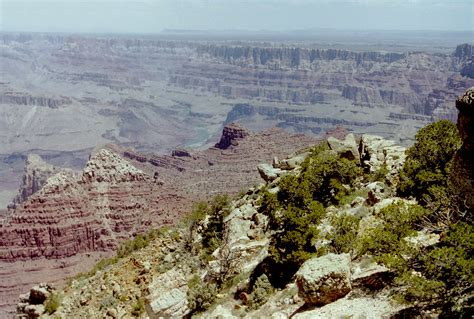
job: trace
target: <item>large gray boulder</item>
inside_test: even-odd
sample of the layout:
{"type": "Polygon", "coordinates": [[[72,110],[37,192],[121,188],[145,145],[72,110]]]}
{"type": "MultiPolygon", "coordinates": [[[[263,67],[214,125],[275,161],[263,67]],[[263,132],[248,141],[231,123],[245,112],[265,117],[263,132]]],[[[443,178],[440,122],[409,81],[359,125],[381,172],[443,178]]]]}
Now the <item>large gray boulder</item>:
{"type": "Polygon", "coordinates": [[[331,253],[320,257],[313,258],[305,262],[296,274],[296,282],[298,289],[298,294],[306,303],[316,305],[325,305],[343,297],[351,291],[351,284],[350,279],[351,273],[350,264],[351,262],[349,254],[333,254],[331,253]]]}
{"type": "Polygon", "coordinates": [[[175,317],[182,317],[189,313],[187,302],[187,295],[188,287],[186,278],[184,273],[176,268],[174,268],[155,278],[148,288],[151,294],[146,299],[146,306],[145,308],[148,316],[152,319],[175,317]]]}
{"type": "Polygon", "coordinates": [[[345,140],[340,140],[332,136],[328,137],[327,141],[330,149],[336,151],[341,157],[356,161],[358,163],[360,163],[360,155],[356,141],[354,136],[351,132],[351,134],[346,135],[345,140]]]}
{"type": "Polygon", "coordinates": [[[270,182],[274,180],[280,176],[283,172],[280,168],[275,168],[271,165],[266,163],[262,163],[257,166],[258,171],[260,175],[266,182],[270,182]]]}

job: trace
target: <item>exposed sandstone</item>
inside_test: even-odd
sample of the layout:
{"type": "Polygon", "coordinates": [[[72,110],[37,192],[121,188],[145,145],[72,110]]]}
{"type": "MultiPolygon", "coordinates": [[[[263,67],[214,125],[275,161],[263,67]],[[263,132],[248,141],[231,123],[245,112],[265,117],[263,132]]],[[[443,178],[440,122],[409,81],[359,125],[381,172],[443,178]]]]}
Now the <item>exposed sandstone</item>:
{"type": "Polygon", "coordinates": [[[174,268],[155,278],[149,287],[150,294],[147,298],[146,303],[146,310],[147,314],[151,319],[167,317],[183,317],[190,311],[187,307],[187,291],[188,289],[186,277],[180,270],[174,268]]]}

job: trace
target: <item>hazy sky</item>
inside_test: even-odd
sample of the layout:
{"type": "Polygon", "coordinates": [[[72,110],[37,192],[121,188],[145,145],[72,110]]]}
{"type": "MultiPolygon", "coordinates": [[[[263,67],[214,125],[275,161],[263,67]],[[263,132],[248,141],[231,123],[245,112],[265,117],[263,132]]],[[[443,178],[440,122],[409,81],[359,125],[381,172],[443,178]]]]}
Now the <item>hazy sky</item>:
{"type": "Polygon", "coordinates": [[[4,31],[81,32],[156,33],[164,29],[237,30],[285,30],[322,28],[345,29],[412,30],[474,30],[474,0],[118,0],[0,0],[0,28],[4,31]]]}

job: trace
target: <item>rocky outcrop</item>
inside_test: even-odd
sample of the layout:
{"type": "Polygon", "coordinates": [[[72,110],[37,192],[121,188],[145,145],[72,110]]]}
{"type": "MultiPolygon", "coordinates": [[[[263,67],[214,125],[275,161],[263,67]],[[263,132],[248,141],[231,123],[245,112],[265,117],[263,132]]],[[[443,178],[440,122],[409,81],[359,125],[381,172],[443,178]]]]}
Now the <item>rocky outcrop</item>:
{"type": "Polygon", "coordinates": [[[18,305],[17,306],[17,313],[20,318],[36,318],[40,317],[43,313],[45,308],[43,304],[47,298],[55,292],[55,290],[50,284],[42,283],[31,288],[29,292],[20,296],[18,305]]]}
{"type": "Polygon", "coordinates": [[[187,295],[188,287],[186,278],[182,272],[174,268],[155,278],[149,287],[150,295],[147,297],[146,308],[147,315],[152,319],[175,317],[183,317],[190,311],[187,307],[187,295]]]}
{"type": "Polygon", "coordinates": [[[275,168],[271,165],[266,163],[262,163],[257,166],[258,171],[260,175],[266,182],[270,182],[274,180],[280,176],[283,172],[279,168],[275,168]]]}
{"type": "Polygon", "coordinates": [[[147,174],[133,166],[116,154],[106,149],[102,149],[95,153],[87,163],[82,174],[82,181],[86,183],[100,182],[113,183],[148,181],[149,177],[147,174]]]}
{"type": "Polygon", "coordinates": [[[238,140],[243,138],[249,135],[249,132],[245,129],[236,124],[232,123],[223,128],[223,130],[220,141],[214,146],[221,149],[227,149],[230,145],[234,146],[238,145],[238,140]]]}
{"type": "MultiPolygon", "coordinates": [[[[0,307],[13,304],[16,297],[27,288],[43,280],[60,284],[65,277],[87,269],[99,255],[111,254],[120,242],[148,229],[177,222],[183,214],[187,213],[195,201],[206,200],[219,193],[237,194],[240,190],[261,182],[255,168],[261,161],[271,161],[274,155],[284,158],[290,153],[315,143],[316,139],[306,136],[289,134],[279,128],[238,138],[238,146],[222,149],[213,147],[207,150],[193,152],[192,157],[146,154],[113,145],[94,151],[82,172],[64,171],[49,178],[46,184],[8,216],[0,227],[0,299],[5,302],[0,307]],[[21,276],[21,269],[27,269],[36,276],[21,276]],[[203,188],[211,191],[202,192],[203,188]]],[[[249,236],[259,236],[251,229],[249,236]]]]}
{"type": "Polygon", "coordinates": [[[350,256],[347,254],[338,255],[330,253],[321,257],[314,258],[307,261],[303,264],[296,274],[296,283],[298,287],[298,294],[306,303],[316,305],[324,305],[335,301],[343,297],[351,291],[350,273],[350,256]]]}
{"type": "Polygon", "coordinates": [[[406,148],[398,145],[394,141],[385,139],[379,136],[364,134],[361,139],[359,148],[362,162],[371,173],[379,172],[383,172],[386,174],[386,178],[392,185],[396,184],[397,173],[402,167],[406,157],[405,152],[406,148]]]}
{"type": "Polygon", "coordinates": [[[40,190],[42,186],[46,183],[47,178],[55,174],[59,169],[43,161],[39,155],[33,154],[28,154],[25,165],[24,174],[22,178],[22,182],[20,186],[18,195],[13,199],[13,203],[8,207],[13,208],[25,201],[28,197],[40,190]]]}
{"type": "Polygon", "coordinates": [[[462,210],[464,207],[472,214],[474,211],[474,148],[474,87],[469,88],[463,96],[459,97],[456,101],[456,107],[459,111],[457,124],[461,138],[463,143],[461,149],[456,152],[451,170],[451,174],[450,179],[453,186],[453,189],[457,196],[459,205],[462,210]]]}
{"type": "Polygon", "coordinates": [[[172,151],[172,156],[181,157],[192,157],[191,153],[188,150],[184,149],[183,149],[179,148],[181,149],[176,149],[172,151]]]}
{"type": "Polygon", "coordinates": [[[344,140],[338,140],[337,138],[329,136],[327,139],[330,149],[335,151],[343,158],[349,159],[354,161],[359,164],[360,162],[360,156],[357,143],[353,134],[347,134],[344,140]]]}

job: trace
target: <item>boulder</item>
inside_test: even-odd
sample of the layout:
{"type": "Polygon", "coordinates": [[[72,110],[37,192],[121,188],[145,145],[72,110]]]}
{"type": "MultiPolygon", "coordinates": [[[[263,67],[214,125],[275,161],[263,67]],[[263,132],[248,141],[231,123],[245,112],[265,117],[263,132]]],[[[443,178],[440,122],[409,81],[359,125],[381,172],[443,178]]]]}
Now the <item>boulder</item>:
{"type": "Polygon", "coordinates": [[[262,163],[257,166],[258,171],[260,175],[266,182],[270,182],[273,181],[282,174],[282,170],[277,168],[273,168],[272,165],[266,163],[262,163]]]}
{"type": "Polygon", "coordinates": [[[351,282],[353,287],[363,287],[368,288],[373,290],[380,289],[385,287],[391,277],[391,273],[389,269],[372,261],[371,258],[366,257],[359,262],[352,265],[352,271],[351,282]]]}
{"type": "Polygon", "coordinates": [[[40,284],[35,286],[31,288],[29,296],[29,303],[32,304],[43,304],[43,303],[51,294],[53,290],[53,288],[47,284],[43,283],[40,284]]]}
{"type": "Polygon", "coordinates": [[[29,305],[24,308],[24,312],[28,317],[29,318],[38,318],[43,314],[45,309],[44,305],[40,304],[36,305],[29,305]]]}
{"type": "Polygon", "coordinates": [[[286,170],[292,170],[299,167],[304,161],[309,154],[310,153],[306,152],[286,159],[281,161],[279,164],[278,168],[280,168],[286,170]]]}
{"type": "Polygon", "coordinates": [[[350,272],[350,254],[333,254],[331,253],[320,257],[313,258],[305,262],[296,274],[296,283],[298,287],[298,294],[306,303],[316,305],[325,305],[343,297],[351,291],[350,272]]]}
{"type": "Polygon", "coordinates": [[[330,149],[336,151],[341,157],[356,161],[358,163],[360,163],[360,154],[358,148],[354,135],[352,134],[347,134],[344,140],[340,140],[332,136],[328,137],[327,141],[330,149]]]}
{"type": "Polygon", "coordinates": [[[182,317],[189,313],[189,310],[187,306],[187,292],[188,290],[187,281],[184,273],[176,268],[174,268],[154,278],[148,289],[150,291],[150,295],[146,299],[146,306],[145,308],[148,316],[152,319],[164,317],[182,317]]]}

